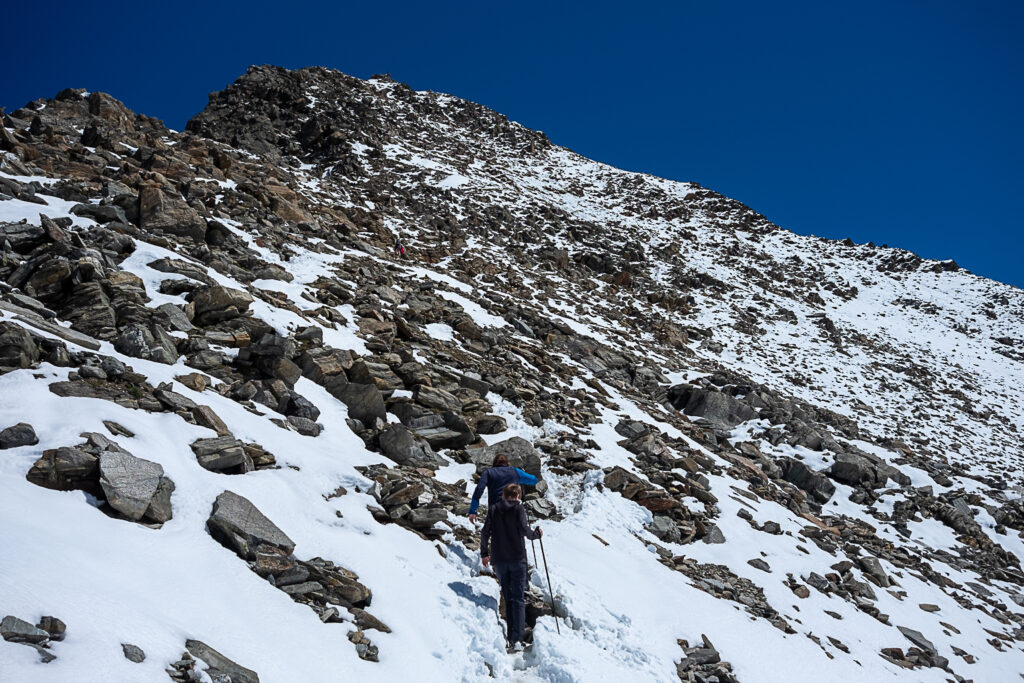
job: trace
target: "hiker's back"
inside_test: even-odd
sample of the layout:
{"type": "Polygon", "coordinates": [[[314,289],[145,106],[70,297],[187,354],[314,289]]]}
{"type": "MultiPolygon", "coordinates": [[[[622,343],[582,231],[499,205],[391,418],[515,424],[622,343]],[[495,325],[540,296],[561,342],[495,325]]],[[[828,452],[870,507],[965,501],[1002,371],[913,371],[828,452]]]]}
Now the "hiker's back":
{"type": "Polygon", "coordinates": [[[525,509],[520,501],[511,501],[502,499],[489,507],[488,512],[491,535],[491,548],[490,553],[491,561],[497,563],[508,563],[526,561],[524,534],[527,530],[525,516],[525,509]]]}

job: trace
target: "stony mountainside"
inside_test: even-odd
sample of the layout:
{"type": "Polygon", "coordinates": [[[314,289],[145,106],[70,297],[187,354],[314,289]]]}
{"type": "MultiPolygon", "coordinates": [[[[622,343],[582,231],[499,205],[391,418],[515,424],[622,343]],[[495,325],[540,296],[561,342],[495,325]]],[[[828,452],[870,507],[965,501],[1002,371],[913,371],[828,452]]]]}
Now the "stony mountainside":
{"type": "Polygon", "coordinates": [[[619,170],[582,157],[480,105],[379,78],[362,81],[330,70],[253,67],[176,133],[105,94],[69,90],[3,115],[0,131],[0,514],[6,545],[0,560],[0,670],[23,680],[177,680],[424,679],[770,681],[815,680],[1008,681],[1024,668],[1024,480],[1024,292],[901,250],[793,235],[742,204],[698,186],[619,170]],[[495,582],[479,564],[477,532],[465,517],[475,477],[501,451],[542,480],[526,503],[544,530],[553,583],[533,571],[527,608],[533,647],[523,655],[505,655],[495,582]]]}

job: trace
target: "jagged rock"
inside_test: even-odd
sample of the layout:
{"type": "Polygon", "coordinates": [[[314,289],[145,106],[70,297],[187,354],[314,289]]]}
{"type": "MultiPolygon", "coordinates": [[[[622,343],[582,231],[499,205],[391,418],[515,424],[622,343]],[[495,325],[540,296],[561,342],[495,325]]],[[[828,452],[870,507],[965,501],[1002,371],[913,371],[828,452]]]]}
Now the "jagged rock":
{"type": "Polygon", "coordinates": [[[835,487],[825,474],[811,470],[803,463],[797,460],[788,458],[780,459],[779,463],[782,467],[784,478],[799,488],[811,494],[818,503],[826,503],[835,492],[835,487]]]}
{"type": "Polygon", "coordinates": [[[362,608],[369,606],[372,600],[372,591],[358,580],[359,577],[355,573],[320,558],[314,558],[301,564],[310,572],[311,578],[324,586],[324,594],[330,602],[347,607],[352,606],[362,608]]]}
{"type": "Polygon", "coordinates": [[[161,258],[150,262],[146,265],[151,268],[160,272],[179,274],[187,277],[207,285],[215,285],[214,281],[207,273],[206,269],[201,266],[180,259],[172,258],[161,258]]]}
{"type": "Polygon", "coordinates": [[[134,663],[142,663],[146,658],[145,652],[140,648],[132,644],[122,643],[122,649],[124,657],[134,663]]]}
{"type": "Polygon", "coordinates": [[[123,209],[114,205],[84,204],[80,203],[73,206],[70,210],[71,213],[80,216],[91,218],[100,223],[107,223],[115,221],[122,224],[127,224],[128,220],[123,209]]]}
{"type": "Polygon", "coordinates": [[[259,677],[257,673],[238,664],[208,645],[198,640],[186,640],[185,648],[192,656],[208,665],[207,673],[218,683],[259,683],[259,677]]]}
{"type": "Polygon", "coordinates": [[[206,222],[198,213],[182,200],[167,195],[156,185],[146,184],[139,191],[137,212],[139,227],[152,232],[157,231],[181,237],[188,237],[200,243],[205,242],[206,230],[206,222]]]}
{"type": "Polygon", "coordinates": [[[294,416],[307,419],[314,421],[320,416],[320,410],[311,402],[303,396],[293,391],[289,391],[282,397],[278,407],[278,412],[290,417],[294,416]]]}
{"type": "Polygon", "coordinates": [[[531,443],[521,437],[516,436],[495,444],[486,447],[471,449],[467,452],[475,465],[479,473],[491,467],[495,457],[500,454],[504,454],[508,458],[510,466],[520,468],[528,473],[539,477],[541,473],[541,462],[540,455],[531,443]]]}
{"type": "Polygon", "coordinates": [[[274,573],[274,585],[280,588],[291,585],[300,584],[306,582],[310,575],[308,568],[294,563],[286,569],[278,571],[274,573]]]}
{"type": "Polygon", "coordinates": [[[42,227],[25,222],[0,224],[0,247],[6,240],[15,252],[27,254],[45,241],[45,233],[42,227]]]}
{"type": "Polygon", "coordinates": [[[195,308],[194,322],[201,325],[209,325],[238,317],[246,312],[253,301],[252,296],[246,292],[218,285],[199,287],[193,292],[192,303],[195,308]]]}
{"type": "Polygon", "coordinates": [[[176,376],[175,379],[180,382],[185,386],[195,391],[200,392],[204,391],[209,384],[209,378],[199,373],[194,372],[183,375],[176,376]]]}
{"type": "MultiPolygon", "coordinates": [[[[461,386],[475,391],[481,398],[485,398],[492,388],[490,384],[474,374],[467,373],[461,376],[459,380],[461,386]]],[[[476,337],[479,338],[479,332],[476,337]]]]}
{"type": "Polygon", "coordinates": [[[387,416],[383,397],[379,389],[375,385],[350,382],[339,386],[329,386],[328,391],[348,407],[348,416],[359,421],[368,426],[378,419],[384,421],[387,416]]]}
{"type": "Polygon", "coordinates": [[[412,429],[414,435],[425,440],[433,449],[460,448],[472,442],[476,438],[471,432],[454,430],[446,426],[439,426],[435,427],[420,427],[412,429]]]}
{"type": "Polygon", "coordinates": [[[368,612],[359,608],[355,607],[349,609],[353,615],[356,625],[363,630],[377,630],[386,633],[392,633],[391,629],[383,622],[368,612]]]}
{"type": "Polygon", "coordinates": [[[654,514],[652,523],[646,527],[650,532],[663,541],[676,543],[683,539],[678,526],[672,518],[666,515],[658,514],[654,514]]]}
{"type": "Polygon", "coordinates": [[[320,424],[311,419],[295,415],[287,416],[287,422],[293,426],[296,431],[305,436],[315,437],[319,435],[323,428],[320,424]]]}
{"type": "Polygon", "coordinates": [[[211,534],[221,544],[237,553],[242,559],[255,560],[257,547],[263,544],[280,549],[289,555],[294,549],[295,543],[256,508],[249,500],[230,491],[225,491],[217,497],[207,524],[211,534]]]}
{"type": "Polygon", "coordinates": [[[17,306],[23,307],[40,316],[47,319],[51,319],[55,318],[57,314],[52,310],[48,308],[35,298],[18,292],[10,292],[7,296],[11,303],[17,306]]]}
{"type": "Polygon", "coordinates": [[[853,486],[863,485],[873,488],[884,484],[886,478],[882,474],[880,482],[878,468],[867,458],[854,453],[838,453],[828,471],[829,476],[839,482],[853,486]]]}
{"type": "Polygon", "coordinates": [[[114,340],[114,349],[126,355],[165,364],[174,364],[179,356],[174,339],[158,323],[147,326],[140,324],[131,324],[122,329],[121,334],[114,340]]]}
{"type": "Polygon", "coordinates": [[[230,437],[231,433],[228,427],[218,415],[208,405],[194,405],[191,411],[192,416],[196,424],[213,430],[217,433],[219,437],[230,437]]]}
{"type": "Polygon", "coordinates": [[[768,573],[771,573],[771,569],[769,564],[761,558],[753,558],[746,563],[755,568],[768,573]]]}
{"type": "MultiPolygon", "coordinates": [[[[264,544],[257,546],[254,552],[255,556],[251,566],[254,572],[265,578],[272,575],[276,578],[287,575],[291,572],[297,572],[296,583],[304,581],[308,578],[309,574],[308,570],[298,566],[297,561],[293,556],[280,548],[264,544]]],[[[283,583],[278,582],[274,585],[287,585],[287,582],[283,583]]]]}
{"type": "Polygon", "coordinates": [[[604,485],[614,491],[621,492],[630,484],[643,484],[643,481],[636,475],[616,465],[605,472],[604,485]]]}
{"type": "Polygon", "coordinates": [[[640,421],[623,419],[618,422],[615,427],[615,432],[627,439],[636,439],[645,435],[651,430],[648,426],[640,421]]]}
{"type": "Polygon", "coordinates": [[[507,422],[503,417],[496,415],[484,415],[476,420],[475,425],[475,431],[480,434],[495,434],[503,432],[507,430],[507,422]]]}
{"type": "Polygon", "coordinates": [[[39,362],[39,350],[32,337],[23,327],[9,322],[0,322],[0,374],[13,370],[32,367],[39,362]]]}
{"type": "Polygon", "coordinates": [[[389,509],[410,503],[420,497],[425,492],[425,484],[418,482],[403,486],[399,482],[388,494],[380,503],[389,509]]]}
{"type": "Polygon", "coordinates": [[[174,412],[184,412],[191,411],[196,408],[195,402],[169,388],[170,383],[159,386],[153,393],[155,398],[168,410],[174,412]]]}
{"type": "Polygon", "coordinates": [[[171,479],[165,476],[161,478],[156,492],[151,500],[149,505],[145,513],[145,518],[151,520],[156,523],[164,523],[172,518],[172,511],[171,497],[175,489],[175,484],[171,479]]]}
{"type": "Polygon", "coordinates": [[[918,631],[904,626],[897,626],[898,630],[917,646],[934,657],[937,653],[934,644],[918,631]]]}
{"type": "Polygon", "coordinates": [[[448,513],[443,507],[437,506],[431,507],[418,507],[413,509],[405,516],[405,520],[412,526],[416,528],[429,528],[439,522],[446,520],[448,513]]]}
{"type": "Polygon", "coordinates": [[[101,454],[99,459],[100,483],[106,496],[108,504],[130,520],[137,521],[145,515],[163,479],[163,468],[159,464],[124,453],[107,451],[101,454]]]}
{"type": "Polygon", "coordinates": [[[32,426],[26,423],[19,423],[0,431],[0,450],[14,448],[29,445],[34,445],[38,443],[38,438],[32,426]]]}
{"type": "Polygon", "coordinates": [[[51,640],[56,641],[63,641],[66,635],[67,626],[61,619],[51,616],[42,616],[40,621],[36,626],[49,634],[51,640]]]}
{"type": "Polygon", "coordinates": [[[450,393],[444,390],[424,385],[418,385],[414,391],[414,400],[423,405],[429,408],[440,411],[461,411],[462,407],[462,401],[450,393]]]}
{"type": "Polygon", "coordinates": [[[725,393],[684,384],[671,387],[668,391],[668,397],[673,406],[688,415],[704,418],[717,428],[726,429],[733,427],[747,420],[757,417],[757,413],[748,405],[725,393]]]}
{"type": "Polygon", "coordinates": [[[163,303],[154,310],[154,320],[162,327],[168,330],[183,332],[189,332],[195,329],[185,312],[177,305],[170,303],[163,303]]]}
{"type": "Polygon", "coordinates": [[[390,366],[383,363],[375,363],[360,359],[354,362],[348,372],[348,378],[352,383],[373,385],[381,391],[389,393],[394,390],[404,386],[403,381],[391,370],[390,366]]]}
{"type": "Polygon", "coordinates": [[[875,580],[880,587],[884,588],[890,586],[890,580],[888,576],[885,572],[878,558],[871,556],[862,556],[857,558],[857,561],[864,573],[875,580]]]}
{"type": "Polygon", "coordinates": [[[439,460],[428,442],[416,436],[405,426],[398,424],[390,424],[379,436],[379,442],[381,450],[386,456],[401,465],[416,467],[423,467],[436,464],[439,460]]]}
{"type": "Polygon", "coordinates": [[[717,525],[713,525],[708,528],[707,532],[701,539],[702,542],[709,544],[721,544],[727,542],[721,530],[717,525]]]}
{"type": "Polygon", "coordinates": [[[9,615],[4,617],[0,624],[0,635],[5,640],[10,642],[31,643],[44,643],[50,639],[50,635],[46,631],[12,615],[9,615]]]}
{"type": "Polygon", "coordinates": [[[34,464],[26,476],[27,480],[41,487],[59,490],[72,490],[81,488],[98,477],[99,467],[99,458],[95,455],[72,447],[63,447],[44,451],[42,455],[34,464]]]}
{"type": "Polygon", "coordinates": [[[352,362],[350,352],[326,348],[315,348],[304,351],[298,358],[298,363],[304,376],[319,384],[325,384],[329,378],[341,375],[345,372],[346,366],[351,367],[352,362]]]}
{"type": "Polygon", "coordinates": [[[157,400],[150,395],[142,392],[141,388],[107,382],[97,382],[82,380],[77,381],[55,382],[48,386],[48,390],[58,396],[65,397],[74,397],[97,398],[110,401],[129,408],[142,408],[153,411],[160,411],[164,408],[157,400]]]}
{"type": "Polygon", "coordinates": [[[205,469],[218,472],[234,474],[242,474],[254,470],[254,463],[245,451],[244,445],[241,441],[230,436],[221,436],[214,438],[197,440],[191,444],[191,448],[195,454],[198,462],[205,469]]]}

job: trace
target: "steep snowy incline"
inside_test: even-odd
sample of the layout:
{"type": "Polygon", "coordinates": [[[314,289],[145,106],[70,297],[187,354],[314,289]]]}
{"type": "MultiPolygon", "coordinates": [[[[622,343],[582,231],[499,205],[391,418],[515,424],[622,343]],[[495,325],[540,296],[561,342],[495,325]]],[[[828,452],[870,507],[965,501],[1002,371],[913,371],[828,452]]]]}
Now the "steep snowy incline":
{"type": "Polygon", "coordinates": [[[1019,434],[1024,413],[1020,291],[899,250],[795,236],[738,203],[695,185],[621,171],[576,155],[476,104],[377,78],[365,82],[324,69],[252,68],[178,134],[101,93],[69,90],[4,116],[0,141],[0,524],[5,531],[0,563],[0,679],[24,681],[133,680],[361,680],[684,681],[1009,680],[1024,669],[1024,507],[1019,434]],[[531,648],[523,654],[506,654],[496,581],[480,563],[478,532],[465,517],[475,478],[500,451],[543,481],[526,493],[526,509],[542,528],[553,585],[533,566],[527,598],[531,648]],[[393,255],[396,237],[407,245],[407,259],[393,255]]]}

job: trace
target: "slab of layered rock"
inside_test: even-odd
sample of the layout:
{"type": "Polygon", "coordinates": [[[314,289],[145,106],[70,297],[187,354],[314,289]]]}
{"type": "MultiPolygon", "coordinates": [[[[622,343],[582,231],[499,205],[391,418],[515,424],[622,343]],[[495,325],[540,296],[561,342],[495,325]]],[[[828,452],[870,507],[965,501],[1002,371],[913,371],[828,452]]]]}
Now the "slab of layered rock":
{"type": "Polygon", "coordinates": [[[263,544],[278,548],[288,554],[294,550],[295,544],[287,535],[257,509],[249,500],[230,491],[225,491],[217,497],[210,516],[207,521],[207,526],[212,536],[222,544],[247,560],[255,560],[257,547],[263,544]]]}

